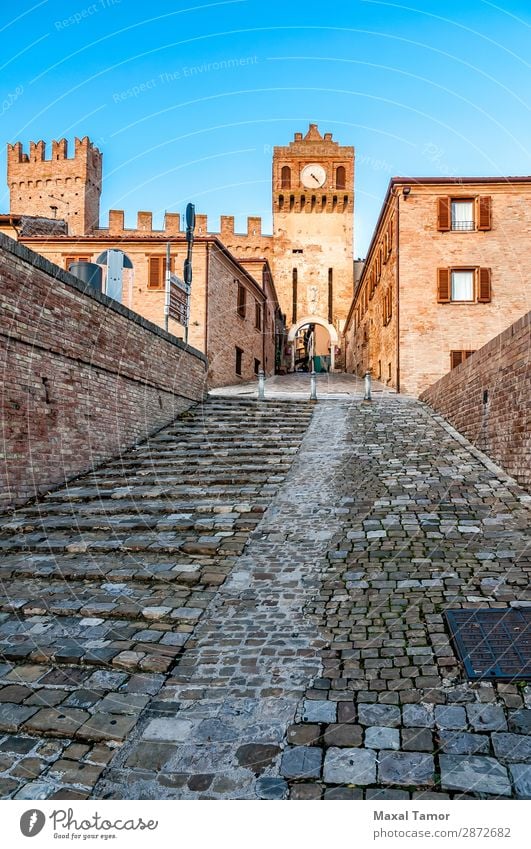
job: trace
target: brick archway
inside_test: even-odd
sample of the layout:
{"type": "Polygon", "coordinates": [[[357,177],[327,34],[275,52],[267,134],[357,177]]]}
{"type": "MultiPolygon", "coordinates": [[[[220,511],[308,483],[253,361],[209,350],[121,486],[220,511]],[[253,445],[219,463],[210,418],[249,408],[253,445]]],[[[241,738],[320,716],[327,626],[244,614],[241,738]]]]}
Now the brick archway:
{"type": "Polygon", "coordinates": [[[330,351],[331,355],[330,366],[330,371],[333,372],[335,367],[335,348],[339,343],[339,338],[335,327],[327,321],[319,317],[311,316],[305,316],[292,325],[288,334],[288,342],[292,344],[292,371],[295,367],[294,358],[295,360],[295,348],[294,343],[297,334],[305,325],[316,324],[324,328],[328,332],[330,339],[330,351]]]}

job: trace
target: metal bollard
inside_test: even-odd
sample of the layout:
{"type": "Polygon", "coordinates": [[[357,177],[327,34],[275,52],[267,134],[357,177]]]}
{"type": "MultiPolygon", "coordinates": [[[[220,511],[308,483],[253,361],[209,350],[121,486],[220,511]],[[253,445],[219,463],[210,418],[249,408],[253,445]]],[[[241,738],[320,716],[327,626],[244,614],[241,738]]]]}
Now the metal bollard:
{"type": "Polygon", "coordinates": [[[311,375],[311,384],[310,400],[313,401],[317,401],[316,378],[316,374],[315,370],[312,370],[311,375]]]}
{"type": "Polygon", "coordinates": [[[365,382],[365,390],[364,401],[371,401],[372,399],[371,393],[372,379],[371,372],[367,371],[364,376],[365,382]]]}
{"type": "Polygon", "coordinates": [[[265,400],[265,373],[261,367],[258,372],[258,400],[265,400]]]}

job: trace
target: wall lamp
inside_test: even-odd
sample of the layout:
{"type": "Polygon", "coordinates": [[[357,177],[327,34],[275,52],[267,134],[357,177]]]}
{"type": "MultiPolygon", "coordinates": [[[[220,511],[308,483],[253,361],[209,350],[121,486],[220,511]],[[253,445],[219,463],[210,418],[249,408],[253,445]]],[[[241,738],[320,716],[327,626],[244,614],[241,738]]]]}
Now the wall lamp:
{"type": "Polygon", "coordinates": [[[411,187],[409,186],[404,186],[403,189],[402,193],[404,197],[404,199],[407,199],[411,192],[411,187]]]}

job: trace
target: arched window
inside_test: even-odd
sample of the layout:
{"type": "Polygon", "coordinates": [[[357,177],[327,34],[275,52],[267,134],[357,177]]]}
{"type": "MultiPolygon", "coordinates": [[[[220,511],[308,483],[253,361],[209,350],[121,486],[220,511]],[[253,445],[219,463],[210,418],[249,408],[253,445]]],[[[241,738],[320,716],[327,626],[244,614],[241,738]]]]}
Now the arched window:
{"type": "Polygon", "coordinates": [[[289,166],[283,166],[281,173],[281,189],[291,189],[291,170],[289,166]]]}
{"type": "Polygon", "coordinates": [[[339,166],[336,170],[336,189],[346,189],[346,170],[344,166],[339,166]]]}

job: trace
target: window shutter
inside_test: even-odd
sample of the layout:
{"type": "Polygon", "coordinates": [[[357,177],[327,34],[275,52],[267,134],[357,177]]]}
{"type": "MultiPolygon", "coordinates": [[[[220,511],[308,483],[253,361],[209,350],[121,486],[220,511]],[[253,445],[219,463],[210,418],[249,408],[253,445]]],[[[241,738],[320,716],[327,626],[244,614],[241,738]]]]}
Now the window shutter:
{"type": "Polygon", "coordinates": [[[148,269],[148,288],[156,289],[161,287],[163,275],[163,257],[153,256],[148,259],[149,264],[148,269]]]}
{"type": "Polygon", "coordinates": [[[439,197],[437,201],[438,207],[438,231],[449,231],[451,226],[451,201],[450,197],[439,197]]]}
{"type": "Polygon", "coordinates": [[[391,253],[393,244],[393,220],[391,219],[388,224],[387,233],[387,247],[388,257],[391,253]]]}
{"type": "Polygon", "coordinates": [[[463,360],[463,351],[450,351],[451,359],[451,369],[453,369],[460,365],[463,360]]]}
{"type": "Polygon", "coordinates": [[[450,271],[446,268],[438,268],[438,288],[437,297],[438,303],[446,303],[450,301],[450,271]]]}
{"type": "Polygon", "coordinates": [[[479,268],[479,278],[478,297],[477,299],[479,303],[487,303],[491,302],[491,268],[479,268]]]}
{"type": "Polygon", "coordinates": [[[480,196],[478,200],[478,230],[491,230],[491,218],[492,200],[490,196],[480,196]]]}
{"type": "Polygon", "coordinates": [[[89,262],[90,260],[91,259],[87,256],[79,256],[76,261],[81,262],[89,262]]]}
{"type": "Polygon", "coordinates": [[[76,257],[72,256],[67,256],[65,259],[65,269],[68,271],[70,265],[76,261],[76,257]]]}

